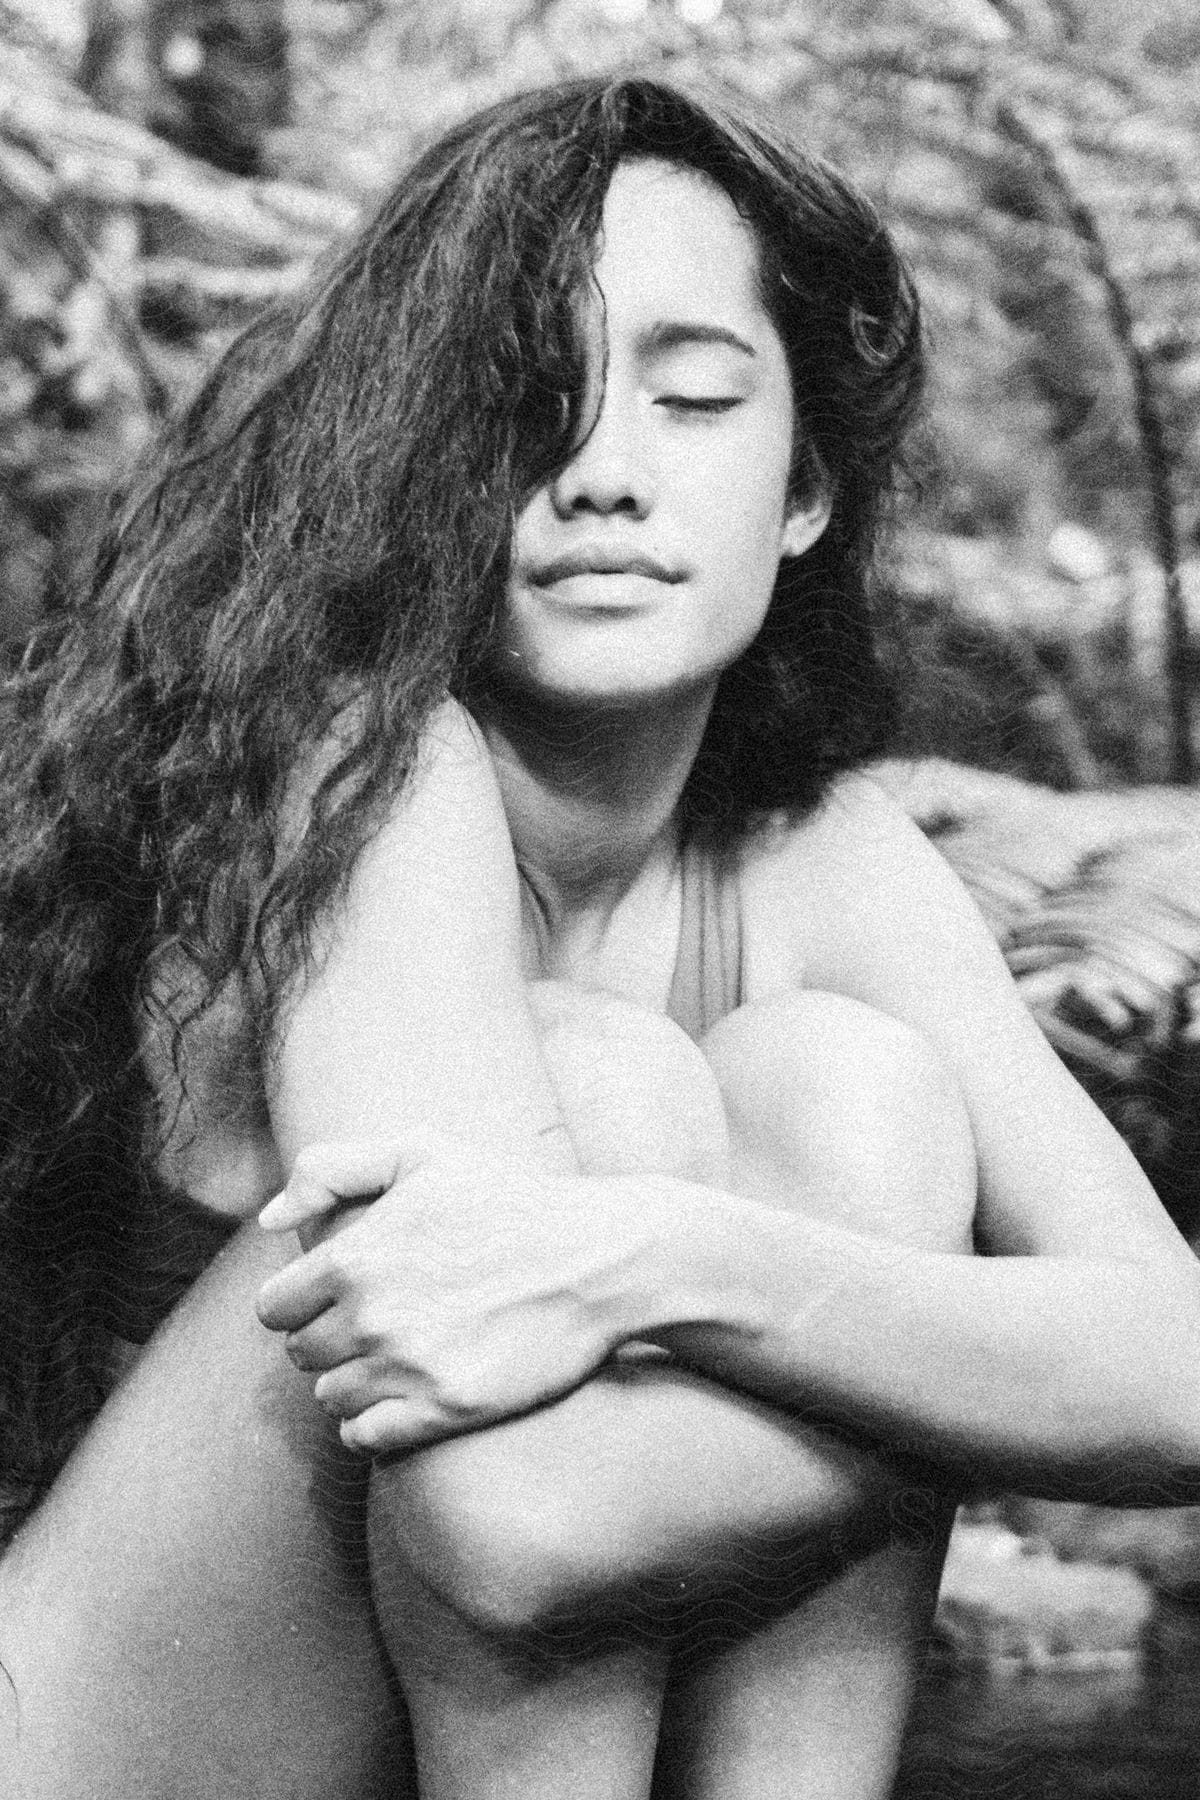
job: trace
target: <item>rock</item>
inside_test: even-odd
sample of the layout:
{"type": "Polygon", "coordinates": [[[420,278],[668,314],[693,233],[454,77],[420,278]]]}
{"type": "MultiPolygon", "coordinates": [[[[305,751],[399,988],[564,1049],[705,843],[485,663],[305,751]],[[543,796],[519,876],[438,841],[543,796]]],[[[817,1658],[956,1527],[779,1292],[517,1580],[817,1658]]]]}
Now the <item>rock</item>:
{"type": "Polygon", "coordinates": [[[1136,1660],[1154,1602],[1153,1588],[1133,1570],[1122,1567],[1061,1560],[1052,1550],[1029,1542],[996,1521],[959,1521],[952,1536],[935,1619],[935,1646],[956,1661],[982,1664],[997,1670],[1091,1670],[1124,1667],[1136,1660]]]}

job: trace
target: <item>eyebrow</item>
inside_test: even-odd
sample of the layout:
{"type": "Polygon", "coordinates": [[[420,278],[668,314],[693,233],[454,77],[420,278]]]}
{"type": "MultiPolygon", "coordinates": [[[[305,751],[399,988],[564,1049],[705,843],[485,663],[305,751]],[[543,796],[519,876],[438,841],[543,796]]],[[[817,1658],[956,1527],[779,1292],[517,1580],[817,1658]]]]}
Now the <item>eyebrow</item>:
{"type": "Polygon", "coordinates": [[[757,358],[757,352],[751,344],[729,328],[711,323],[683,321],[665,321],[655,325],[643,334],[641,341],[644,351],[650,355],[666,353],[678,348],[693,345],[716,344],[731,348],[749,358],[757,358]]]}

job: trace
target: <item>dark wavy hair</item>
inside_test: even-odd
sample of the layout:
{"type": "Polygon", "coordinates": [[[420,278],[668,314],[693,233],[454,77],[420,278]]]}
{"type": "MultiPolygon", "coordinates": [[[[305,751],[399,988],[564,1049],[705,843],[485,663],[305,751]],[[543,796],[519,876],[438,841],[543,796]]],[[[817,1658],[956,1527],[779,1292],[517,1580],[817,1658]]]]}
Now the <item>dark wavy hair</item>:
{"type": "Polygon", "coordinates": [[[830,167],[739,111],[647,78],[581,80],[507,101],[454,129],[409,169],[366,227],[297,294],[273,306],[227,350],[190,406],[168,427],[138,485],[113,514],[89,591],[37,637],[5,695],[0,767],[0,1458],[13,1491],[33,1502],[102,1398],[111,1348],[138,1265],[156,1127],[137,1051],[138,1018],[167,955],[196,977],[174,1033],[247,969],[257,969],[259,1043],[360,851],[403,784],[429,711],[449,693],[469,702],[504,598],[512,521],[529,494],[566,461],[585,426],[577,299],[591,272],[605,189],[622,158],[666,158],[719,182],[757,233],[764,301],[786,347],[797,401],[795,483],[828,482],[833,518],[814,549],[782,572],[761,636],[721,681],[707,735],[682,802],[690,825],[730,838],[761,808],[811,808],[833,775],[885,746],[896,709],[876,645],[870,582],[878,534],[902,469],[901,442],[919,395],[923,362],[917,302],[906,269],[872,207],[830,167]],[[305,829],[291,855],[278,856],[281,804],[298,768],[333,742],[305,829]]]}

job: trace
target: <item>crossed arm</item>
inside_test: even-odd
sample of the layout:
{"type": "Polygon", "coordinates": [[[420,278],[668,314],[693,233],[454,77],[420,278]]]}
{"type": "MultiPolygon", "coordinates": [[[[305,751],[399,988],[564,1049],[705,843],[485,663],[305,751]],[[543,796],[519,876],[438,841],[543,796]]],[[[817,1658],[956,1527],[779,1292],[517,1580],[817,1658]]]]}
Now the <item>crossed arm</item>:
{"type": "MultiPolygon", "coordinates": [[[[646,1606],[647,1582],[667,1601],[674,1576],[727,1577],[729,1546],[784,1539],[821,1554],[849,1548],[854,1531],[875,1531],[897,1481],[869,1453],[836,1444],[814,1455],[815,1433],[787,1415],[695,1373],[653,1362],[599,1367],[654,1309],[657,1297],[625,1295],[626,1313],[616,1334],[605,1303],[619,1292],[622,1274],[665,1236],[638,1183],[598,1184],[581,1178],[539,1050],[520,966],[518,889],[511,848],[489,761],[462,715],[447,713],[395,821],[366,853],[324,963],[284,1019],[272,1095],[273,1120],[296,1208],[387,1188],[405,1142],[425,1171],[431,1235],[419,1244],[409,1230],[422,1213],[419,1172],[400,1217],[378,1200],[356,1216],[265,1291],[260,1314],[277,1329],[307,1323],[304,1363],[331,1370],[317,1386],[322,1400],[342,1358],[319,1340],[347,1324],[350,1305],[360,1345],[394,1343],[392,1321],[403,1316],[439,1364],[400,1373],[385,1354],[375,1368],[406,1417],[376,1444],[433,1444],[424,1454],[377,1468],[374,1485],[393,1513],[395,1538],[437,1590],[484,1628],[521,1629],[602,1596],[646,1606]],[[455,1310],[479,1275],[498,1303],[467,1342],[448,1337],[433,1291],[455,1310]],[[321,1309],[292,1287],[297,1271],[319,1269],[341,1286],[342,1304],[321,1309]],[[457,1437],[453,1421],[496,1428],[457,1437]]],[[[346,1441],[372,1449],[368,1420],[347,1418],[346,1441]]],[[[695,1190],[670,1183],[671,1211],[683,1215],[694,1205],[695,1190]]]]}
{"type": "Polygon", "coordinates": [[[805,833],[788,888],[807,895],[811,978],[905,1020],[937,1044],[966,1094],[980,1155],[987,1259],[908,1250],[672,1178],[583,1179],[576,1170],[538,1050],[521,978],[516,873],[490,765],[464,717],[448,711],[432,734],[412,792],[361,861],[336,938],[284,1024],[273,1116],[285,1160],[328,1140],[376,1139],[356,1173],[343,1152],[302,1156],[292,1198],[388,1192],[267,1287],[261,1316],[278,1329],[304,1327],[311,1360],[327,1369],[357,1361],[362,1405],[345,1434],[364,1449],[456,1442],[402,1464],[403,1526],[414,1554],[445,1562],[445,1521],[457,1505],[469,1562],[488,1553],[469,1494],[484,1473],[490,1521],[503,1511],[496,1475],[515,1470],[511,1532],[535,1530],[524,1563],[566,1580],[607,1506],[610,1554],[596,1581],[615,1587],[755,1533],[827,1531],[896,1496],[896,1480],[877,1459],[804,1430],[802,1414],[835,1420],[875,1442],[920,1452],[970,1480],[1115,1501],[1200,1499],[1200,1409],[1189,1372],[1200,1366],[1200,1303],[1195,1267],[1121,1145],[1057,1064],[1011,994],[991,947],[935,855],[909,844],[881,801],[859,796],[805,833]],[[589,1379],[623,1342],[657,1340],[690,1369],[589,1379]],[[527,1504],[547,1468],[557,1472],[561,1505],[550,1513],[527,1504]],[[629,1506],[630,1482],[657,1468],[654,1508],[629,1506]],[[747,1494],[748,1456],[763,1477],[747,1494]],[[412,1136],[414,1119],[445,1137],[412,1136]]]}

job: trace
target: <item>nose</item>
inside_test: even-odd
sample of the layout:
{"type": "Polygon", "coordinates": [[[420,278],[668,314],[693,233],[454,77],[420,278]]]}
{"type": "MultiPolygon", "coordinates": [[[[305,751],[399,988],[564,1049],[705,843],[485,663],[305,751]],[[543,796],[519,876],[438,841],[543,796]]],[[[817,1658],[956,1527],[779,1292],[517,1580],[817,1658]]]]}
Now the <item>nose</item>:
{"type": "Polygon", "coordinates": [[[550,485],[550,497],[556,513],[564,520],[583,515],[624,515],[634,519],[644,519],[654,507],[656,489],[650,456],[635,395],[623,398],[607,388],[589,435],[550,485]]]}

